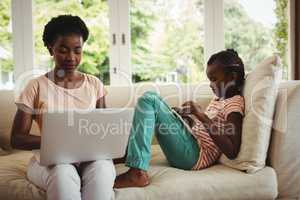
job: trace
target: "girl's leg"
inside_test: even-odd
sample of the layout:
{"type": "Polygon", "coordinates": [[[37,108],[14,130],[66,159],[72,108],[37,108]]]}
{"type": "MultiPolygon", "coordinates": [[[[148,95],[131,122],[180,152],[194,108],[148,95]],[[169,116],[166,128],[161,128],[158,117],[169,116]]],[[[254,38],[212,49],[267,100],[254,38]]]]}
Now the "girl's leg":
{"type": "Polygon", "coordinates": [[[180,120],[174,115],[169,107],[156,92],[146,92],[138,101],[137,106],[135,110],[132,129],[128,145],[128,154],[126,158],[126,164],[128,167],[141,169],[147,171],[149,167],[149,163],[151,158],[151,144],[154,132],[156,131],[158,141],[170,165],[182,169],[191,169],[197,161],[199,157],[199,148],[197,142],[184,126],[180,120]]]}
{"type": "Polygon", "coordinates": [[[49,200],[67,200],[65,199],[79,200],[81,199],[80,188],[80,178],[74,166],[69,164],[57,165],[53,168],[49,168],[39,165],[38,161],[34,157],[30,160],[27,171],[27,176],[30,181],[37,186],[45,190],[46,190],[47,198],[49,200]]]}
{"type": "Polygon", "coordinates": [[[149,184],[148,175],[142,172],[148,170],[151,157],[151,144],[154,132],[156,130],[159,143],[168,161],[172,166],[183,169],[191,169],[198,159],[199,155],[199,148],[196,141],[190,133],[186,129],[179,119],[174,115],[168,105],[154,92],[146,92],[139,100],[136,107],[130,136],[129,140],[126,161],[126,165],[131,168],[129,171],[117,177],[114,187],[118,188],[144,186],[149,184]]]}
{"type": "Polygon", "coordinates": [[[108,200],[113,199],[114,195],[113,188],[114,182],[116,175],[115,168],[113,164],[112,160],[99,160],[97,161],[80,164],[84,165],[82,171],[82,199],[85,200],[108,200]]]}

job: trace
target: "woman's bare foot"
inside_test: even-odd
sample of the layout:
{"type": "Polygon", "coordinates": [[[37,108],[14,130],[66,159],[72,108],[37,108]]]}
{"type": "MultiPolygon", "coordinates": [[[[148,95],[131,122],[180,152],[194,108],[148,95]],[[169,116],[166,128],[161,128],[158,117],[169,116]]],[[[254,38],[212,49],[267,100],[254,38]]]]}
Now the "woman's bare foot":
{"type": "Polygon", "coordinates": [[[144,187],[150,184],[149,176],[148,176],[147,172],[144,171],[136,168],[130,168],[128,171],[116,177],[114,185],[114,188],[118,188],[133,187],[144,187]]]}

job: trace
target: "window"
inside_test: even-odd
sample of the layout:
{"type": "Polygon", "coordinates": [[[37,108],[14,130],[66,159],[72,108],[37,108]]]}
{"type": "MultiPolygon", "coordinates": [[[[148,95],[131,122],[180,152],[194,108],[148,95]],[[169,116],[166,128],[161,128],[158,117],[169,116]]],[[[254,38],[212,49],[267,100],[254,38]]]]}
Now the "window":
{"type": "Polygon", "coordinates": [[[80,71],[97,76],[106,84],[109,84],[109,32],[109,22],[108,13],[109,9],[107,1],[92,0],[88,1],[84,0],[67,0],[69,1],[61,0],[54,1],[42,0],[33,0],[33,12],[34,36],[35,58],[35,63],[38,67],[40,69],[48,70],[53,67],[52,60],[46,48],[43,44],[42,37],[44,26],[51,18],[63,14],[68,14],[77,15],[82,18],[89,28],[90,33],[89,37],[84,46],[83,58],[79,68],[80,71]]]}
{"type": "Polygon", "coordinates": [[[263,1],[255,0],[120,0],[57,0],[53,1],[43,0],[1,0],[0,6],[0,65],[1,69],[0,78],[0,88],[12,88],[14,81],[21,82],[19,76],[34,69],[49,70],[53,65],[46,48],[43,46],[42,37],[43,27],[50,18],[62,14],[68,14],[79,15],[87,24],[91,33],[89,39],[85,44],[83,59],[80,67],[81,71],[97,76],[107,85],[126,84],[149,81],[160,82],[194,83],[206,80],[205,70],[207,58],[213,53],[226,48],[234,48],[239,52],[246,65],[246,70],[250,70],[261,60],[275,52],[279,53],[284,65],[284,77],[287,78],[287,39],[287,31],[288,27],[287,16],[287,0],[267,0],[263,1]],[[259,8],[263,8],[261,13],[259,8]]]}
{"type": "MultiPolygon", "coordinates": [[[[225,43],[225,48],[233,48],[238,51],[244,62],[247,71],[249,71],[255,67],[257,63],[269,56],[273,55],[275,53],[279,53],[282,60],[284,76],[287,79],[287,60],[286,56],[287,48],[287,23],[286,11],[279,13],[278,10],[280,1],[268,0],[261,1],[259,0],[253,0],[249,1],[243,0],[224,0],[224,21],[225,43]],[[277,34],[279,30],[281,33],[277,34]]],[[[280,2],[286,5],[288,0],[285,0],[280,2]]]]}
{"type": "Polygon", "coordinates": [[[0,89],[11,89],[13,86],[13,65],[12,46],[12,38],[11,17],[11,5],[10,0],[1,0],[0,3],[0,89]]]}
{"type": "Polygon", "coordinates": [[[147,81],[162,82],[166,81],[169,82],[192,83],[198,82],[204,79],[204,27],[203,13],[204,9],[204,1],[200,0],[171,0],[167,1],[163,0],[131,0],[130,8],[131,24],[131,62],[133,77],[133,82],[147,81]]]}

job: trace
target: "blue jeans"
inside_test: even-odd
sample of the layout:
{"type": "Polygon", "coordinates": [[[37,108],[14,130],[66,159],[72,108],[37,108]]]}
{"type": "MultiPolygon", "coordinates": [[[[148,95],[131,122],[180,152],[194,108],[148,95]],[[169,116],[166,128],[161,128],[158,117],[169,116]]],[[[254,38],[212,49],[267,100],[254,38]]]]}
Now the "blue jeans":
{"type": "Polygon", "coordinates": [[[166,157],[170,165],[176,168],[187,170],[191,169],[196,163],[199,157],[199,147],[197,141],[185,127],[181,121],[173,114],[170,108],[161,98],[156,92],[146,92],[143,96],[139,98],[134,114],[133,122],[129,139],[126,161],[125,163],[127,167],[138,168],[144,170],[148,170],[151,157],[151,144],[154,133],[155,133],[160,146],[166,157]]]}

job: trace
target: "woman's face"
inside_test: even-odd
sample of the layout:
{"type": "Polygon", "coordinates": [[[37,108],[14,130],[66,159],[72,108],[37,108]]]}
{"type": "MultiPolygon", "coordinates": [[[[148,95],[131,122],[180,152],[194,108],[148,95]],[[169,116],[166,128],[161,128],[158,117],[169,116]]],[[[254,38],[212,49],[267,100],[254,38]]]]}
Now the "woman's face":
{"type": "Polygon", "coordinates": [[[228,90],[232,85],[233,81],[233,78],[231,77],[225,76],[224,70],[218,65],[216,64],[211,64],[213,65],[208,65],[206,71],[207,76],[210,82],[210,86],[214,93],[217,97],[225,97],[225,95],[228,90]]]}
{"type": "Polygon", "coordinates": [[[57,69],[61,69],[67,72],[68,71],[74,71],[80,63],[82,55],[82,53],[83,41],[82,36],[76,34],[72,34],[70,35],[62,36],[58,36],[56,40],[53,45],[49,47],[49,50],[52,57],[53,55],[53,59],[55,63],[55,68],[57,69]]]}

